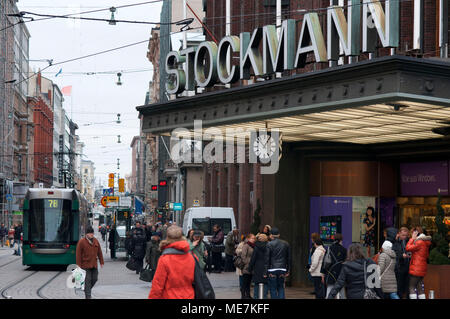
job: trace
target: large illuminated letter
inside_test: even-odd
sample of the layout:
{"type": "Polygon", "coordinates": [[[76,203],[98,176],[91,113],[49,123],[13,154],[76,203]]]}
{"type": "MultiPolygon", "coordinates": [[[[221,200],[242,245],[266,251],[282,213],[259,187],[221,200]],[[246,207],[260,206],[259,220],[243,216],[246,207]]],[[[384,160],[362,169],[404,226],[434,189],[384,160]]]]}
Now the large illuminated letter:
{"type": "Polygon", "coordinates": [[[380,0],[363,0],[363,33],[362,38],[363,42],[362,47],[362,52],[374,52],[376,45],[376,37],[375,30],[372,29],[372,32],[368,30],[368,15],[370,11],[375,27],[383,47],[398,47],[399,43],[399,0],[385,0],[385,12],[383,9],[380,0]]]}
{"type": "Polygon", "coordinates": [[[345,55],[348,56],[358,56],[360,53],[360,9],[359,0],[349,0],[347,10],[348,23],[345,17],[343,8],[338,6],[330,6],[327,11],[327,56],[328,60],[338,60],[340,51],[339,44],[340,43],[345,55]]]}
{"type": "Polygon", "coordinates": [[[256,76],[263,75],[262,64],[262,56],[259,50],[259,45],[261,41],[262,37],[263,30],[264,29],[260,28],[255,29],[251,38],[249,32],[244,32],[240,34],[240,79],[250,79],[250,68],[252,67],[256,76]]]}
{"type": "Polygon", "coordinates": [[[281,72],[284,70],[289,70],[294,68],[295,31],[295,19],[289,19],[284,21],[283,20],[279,40],[278,37],[275,25],[263,26],[263,72],[266,74],[277,72],[281,72]]]}
{"type": "Polygon", "coordinates": [[[211,87],[216,83],[217,79],[217,45],[212,41],[202,42],[198,47],[195,57],[194,69],[195,77],[197,84],[201,87],[211,87]],[[209,69],[206,73],[206,65],[209,65],[209,69]],[[206,63],[206,59],[207,57],[210,63],[206,63]]]}
{"type": "Polygon", "coordinates": [[[226,84],[234,82],[239,79],[239,74],[236,69],[236,66],[232,65],[232,62],[230,61],[231,68],[228,74],[227,67],[227,54],[229,47],[231,52],[229,57],[232,57],[232,52],[240,52],[240,41],[239,37],[235,36],[227,36],[221,40],[218,47],[217,62],[217,69],[218,77],[221,83],[226,84]]]}
{"type": "Polygon", "coordinates": [[[307,55],[310,52],[314,52],[316,62],[327,62],[327,56],[325,43],[319,20],[317,13],[308,13],[304,15],[302,27],[298,45],[297,50],[295,62],[294,64],[296,68],[300,68],[305,66],[307,55]]]}
{"type": "Polygon", "coordinates": [[[169,52],[166,58],[165,68],[168,75],[168,79],[166,83],[166,89],[167,93],[172,94],[177,94],[183,92],[185,89],[186,79],[184,70],[178,70],[178,64],[185,62],[185,57],[180,56],[178,52],[173,51],[169,52]]]}

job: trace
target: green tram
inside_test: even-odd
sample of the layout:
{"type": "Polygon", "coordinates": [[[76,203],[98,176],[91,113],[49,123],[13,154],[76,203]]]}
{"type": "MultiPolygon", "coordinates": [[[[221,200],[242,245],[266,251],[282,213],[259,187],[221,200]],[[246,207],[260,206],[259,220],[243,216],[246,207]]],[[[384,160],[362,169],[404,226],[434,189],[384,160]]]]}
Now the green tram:
{"type": "Polygon", "coordinates": [[[84,196],[74,189],[64,189],[30,188],[25,197],[23,211],[23,246],[22,263],[29,266],[38,265],[65,265],[76,264],[76,248],[78,240],[85,234],[86,227],[89,225],[88,214],[88,202],[84,196]]]}

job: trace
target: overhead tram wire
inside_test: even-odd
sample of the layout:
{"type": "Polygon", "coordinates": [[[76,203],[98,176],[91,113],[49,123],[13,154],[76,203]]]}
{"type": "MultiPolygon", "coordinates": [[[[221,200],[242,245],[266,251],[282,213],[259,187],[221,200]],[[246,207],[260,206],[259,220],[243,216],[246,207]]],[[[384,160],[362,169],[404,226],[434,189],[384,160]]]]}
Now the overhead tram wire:
{"type": "MultiPolygon", "coordinates": [[[[99,18],[75,17],[64,15],[58,15],[42,14],[25,11],[21,11],[19,14],[9,15],[10,16],[16,16],[22,18],[31,18],[29,17],[24,17],[25,14],[42,17],[48,18],[81,20],[94,21],[108,22],[113,21],[117,23],[145,24],[160,25],[172,25],[189,24],[193,22],[193,18],[182,19],[178,21],[165,23],[161,22],[141,21],[125,20],[121,20],[113,19],[115,20],[99,18]]],[[[30,21],[36,21],[35,19],[30,21]]]]}
{"type": "MultiPolygon", "coordinates": [[[[149,1],[137,3],[126,5],[116,6],[115,8],[117,9],[129,7],[142,5],[156,3],[165,1],[163,0],[152,0],[154,1],[149,1]]],[[[80,12],[76,13],[72,13],[64,15],[65,16],[69,17],[75,15],[89,14],[92,13],[104,11],[110,11],[110,6],[109,8],[105,8],[87,11],[80,12]]],[[[24,21],[22,20],[16,23],[4,28],[0,30],[0,32],[9,28],[13,27],[18,24],[25,23],[41,21],[48,20],[54,18],[46,17],[45,18],[37,19],[33,19],[29,21],[24,21]]]]}
{"type": "MultiPolygon", "coordinates": [[[[146,39],[146,40],[126,45],[108,50],[103,51],[88,55],[68,60],[56,63],[48,66],[41,70],[41,72],[49,68],[49,67],[82,59],[106,53],[113,51],[148,42],[150,40],[146,39]]],[[[327,8],[318,8],[316,9],[312,9],[308,11],[307,10],[303,11],[297,11],[299,10],[291,11],[304,15],[308,13],[321,11],[329,9],[327,8]]],[[[24,81],[26,81],[37,74],[33,74],[25,79],[19,82],[13,85],[18,85],[24,81]]],[[[160,39],[163,38],[173,36],[171,35],[183,32],[185,30],[181,31],[174,32],[167,36],[161,36],[160,39]]],[[[357,4],[355,5],[349,5],[339,6],[342,8],[346,8],[352,6],[359,6],[363,4],[357,4]]],[[[209,27],[220,26],[224,25],[224,23],[220,23],[215,25],[208,25],[209,27]]],[[[204,27],[196,27],[194,28],[189,28],[188,30],[202,29],[204,27]]],[[[414,0],[398,0],[398,2],[410,2],[414,0]]],[[[254,21],[258,20],[258,18],[247,20],[247,22],[254,21]]],[[[327,14],[323,12],[320,12],[317,14],[322,15],[327,14]]],[[[381,0],[379,1],[375,1],[381,3],[387,0],[381,0]]],[[[296,19],[297,22],[304,20],[302,19],[296,19]]],[[[232,22],[228,23],[231,24],[232,22]]],[[[277,17],[272,17],[275,18],[277,17]]]]}

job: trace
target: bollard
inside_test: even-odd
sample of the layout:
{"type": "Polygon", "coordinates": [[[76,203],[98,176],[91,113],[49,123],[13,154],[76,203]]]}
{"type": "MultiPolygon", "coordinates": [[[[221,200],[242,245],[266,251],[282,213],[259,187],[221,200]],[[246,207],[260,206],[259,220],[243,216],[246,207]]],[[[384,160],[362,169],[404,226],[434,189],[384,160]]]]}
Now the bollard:
{"type": "Polygon", "coordinates": [[[429,299],[435,299],[434,290],[430,290],[429,293],[429,299]]]}
{"type": "Polygon", "coordinates": [[[264,299],[263,293],[264,291],[264,285],[263,283],[259,283],[259,299],[264,299]]]}

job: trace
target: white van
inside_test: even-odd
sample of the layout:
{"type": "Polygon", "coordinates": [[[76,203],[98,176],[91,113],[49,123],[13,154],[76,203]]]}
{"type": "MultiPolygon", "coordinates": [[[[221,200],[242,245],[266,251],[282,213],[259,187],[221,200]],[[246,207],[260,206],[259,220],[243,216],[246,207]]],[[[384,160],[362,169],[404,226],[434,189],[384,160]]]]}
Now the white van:
{"type": "Polygon", "coordinates": [[[229,207],[190,207],[185,213],[183,223],[183,232],[185,237],[190,229],[199,230],[203,231],[205,236],[205,241],[209,241],[207,239],[213,236],[213,231],[212,229],[215,224],[218,224],[221,228],[225,236],[232,230],[236,228],[235,216],[234,215],[233,208],[229,207]]]}

